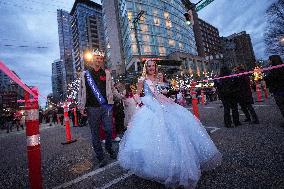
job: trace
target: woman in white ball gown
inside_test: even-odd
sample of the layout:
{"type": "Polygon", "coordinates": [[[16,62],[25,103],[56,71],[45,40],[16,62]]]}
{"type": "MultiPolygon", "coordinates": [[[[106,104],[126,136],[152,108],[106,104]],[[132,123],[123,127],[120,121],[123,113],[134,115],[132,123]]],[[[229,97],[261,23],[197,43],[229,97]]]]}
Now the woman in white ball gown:
{"type": "Polygon", "coordinates": [[[133,116],[124,135],[119,147],[118,160],[122,167],[132,172],[138,176],[165,184],[166,187],[175,187],[182,186],[186,188],[195,188],[196,185],[201,175],[201,170],[209,170],[221,164],[221,155],[207,133],[205,129],[199,121],[189,111],[161,94],[157,90],[157,64],[153,61],[146,61],[143,70],[142,76],[138,82],[137,93],[135,98],[137,102],[139,109],[133,116]],[[139,97],[144,88],[145,97],[139,97]]]}

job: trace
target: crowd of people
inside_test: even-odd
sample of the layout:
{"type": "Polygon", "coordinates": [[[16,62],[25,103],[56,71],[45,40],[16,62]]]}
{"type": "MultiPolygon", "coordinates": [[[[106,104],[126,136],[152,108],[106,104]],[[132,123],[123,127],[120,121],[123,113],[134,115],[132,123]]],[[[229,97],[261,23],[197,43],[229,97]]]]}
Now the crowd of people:
{"type": "MultiPolygon", "coordinates": [[[[252,93],[252,88],[256,89],[255,83],[254,84],[248,74],[225,78],[219,80],[215,80],[215,85],[217,89],[217,94],[219,98],[222,102],[224,109],[224,121],[225,127],[236,127],[242,124],[241,123],[239,117],[238,105],[240,106],[246,118],[243,122],[248,122],[252,124],[259,124],[259,119],[253,107],[254,101],[252,93]],[[232,118],[230,117],[232,112],[232,118]]],[[[273,69],[267,73],[265,77],[263,78],[267,85],[270,91],[273,95],[278,106],[284,118],[284,69],[283,67],[281,68],[273,69]]],[[[222,67],[220,71],[220,77],[228,76],[232,74],[237,74],[242,73],[246,71],[242,65],[231,70],[227,67],[222,67]]],[[[269,61],[272,67],[273,66],[279,65],[283,64],[281,57],[277,55],[269,56],[269,61]]]]}
{"type": "MultiPolygon", "coordinates": [[[[80,74],[80,86],[78,94],[78,107],[76,114],[79,126],[89,126],[91,131],[93,148],[100,167],[106,166],[107,162],[102,145],[102,139],[105,144],[105,150],[112,159],[117,159],[122,167],[133,172],[139,176],[156,180],[170,187],[175,187],[181,185],[195,187],[202,170],[208,170],[220,165],[222,156],[201,124],[184,106],[188,105],[192,98],[188,90],[172,90],[169,84],[158,71],[156,62],[150,60],[145,62],[142,75],[138,80],[138,84],[131,84],[113,83],[109,70],[104,68],[104,57],[101,52],[90,62],[86,62],[84,71],[80,74]],[[118,154],[112,149],[112,140],[121,141],[118,154]]],[[[204,94],[207,101],[221,100],[224,110],[224,125],[229,128],[238,126],[242,124],[239,115],[238,105],[247,119],[242,121],[254,124],[260,124],[259,119],[253,107],[252,81],[249,75],[245,74],[237,76],[214,80],[214,87],[195,88],[198,100],[204,94]]],[[[284,67],[267,72],[264,78],[284,118],[284,67]]],[[[40,113],[39,122],[44,123],[64,125],[64,116],[63,107],[40,113]]],[[[8,132],[10,132],[13,124],[17,124],[17,131],[20,127],[24,128],[20,118],[15,114],[7,114],[0,120],[4,121],[8,132]]],[[[241,73],[246,71],[242,65],[231,70],[227,67],[222,67],[219,76],[223,77],[241,73]]],[[[268,57],[272,66],[283,64],[280,56],[268,57]]],[[[70,107],[68,115],[75,126],[75,117],[74,110],[70,107]]]]}
{"type": "Polygon", "coordinates": [[[5,129],[7,133],[13,132],[12,131],[15,126],[17,131],[21,130],[19,129],[24,130],[25,120],[25,116],[19,111],[7,111],[1,115],[0,119],[0,123],[1,129],[5,129]]]}

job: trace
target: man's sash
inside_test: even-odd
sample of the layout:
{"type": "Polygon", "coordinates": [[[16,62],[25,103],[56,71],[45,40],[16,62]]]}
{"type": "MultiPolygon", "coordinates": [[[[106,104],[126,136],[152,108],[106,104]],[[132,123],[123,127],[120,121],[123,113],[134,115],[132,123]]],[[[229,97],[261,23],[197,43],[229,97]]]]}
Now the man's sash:
{"type": "Polygon", "coordinates": [[[92,91],[99,103],[102,107],[109,111],[110,110],[112,109],[112,105],[108,104],[104,97],[103,96],[100,92],[98,88],[89,71],[87,69],[85,72],[87,79],[87,81],[92,90],[92,91]]]}

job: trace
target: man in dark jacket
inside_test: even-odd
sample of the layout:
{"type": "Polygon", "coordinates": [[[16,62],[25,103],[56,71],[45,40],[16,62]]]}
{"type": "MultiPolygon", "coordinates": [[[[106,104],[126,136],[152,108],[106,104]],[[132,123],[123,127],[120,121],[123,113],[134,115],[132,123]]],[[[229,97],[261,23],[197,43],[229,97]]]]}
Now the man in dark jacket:
{"type": "MultiPolygon", "coordinates": [[[[246,122],[251,122],[255,124],[259,124],[259,121],[256,113],[252,105],[254,103],[251,90],[250,83],[250,79],[248,75],[243,75],[238,77],[239,81],[239,96],[238,101],[240,106],[246,117],[245,123],[246,122]],[[252,117],[252,121],[251,119],[252,117]]],[[[238,69],[238,73],[241,73],[245,71],[245,70],[241,65],[238,69]]]]}
{"type": "MultiPolygon", "coordinates": [[[[238,111],[237,100],[239,96],[239,84],[237,79],[235,78],[224,78],[226,79],[221,79],[215,82],[215,84],[217,88],[217,92],[219,97],[222,102],[224,109],[224,121],[225,127],[232,127],[232,123],[231,119],[230,110],[232,110],[232,114],[234,125],[237,126],[241,125],[240,121],[239,120],[239,115],[238,111]]],[[[226,67],[222,67],[220,71],[220,77],[226,76],[230,75],[231,71],[226,67]]]]}
{"type": "MultiPolygon", "coordinates": [[[[265,80],[269,89],[271,93],[273,93],[275,101],[279,108],[281,112],[283,117],[284,117],[284,67],[280,67],[282,68],[278,68],[271,70],[265,78],[265,80]]],[[[269,63],[273,66],[284,64],[280,56],[278,55],[273,55],[269,57],[269,63]]]]}

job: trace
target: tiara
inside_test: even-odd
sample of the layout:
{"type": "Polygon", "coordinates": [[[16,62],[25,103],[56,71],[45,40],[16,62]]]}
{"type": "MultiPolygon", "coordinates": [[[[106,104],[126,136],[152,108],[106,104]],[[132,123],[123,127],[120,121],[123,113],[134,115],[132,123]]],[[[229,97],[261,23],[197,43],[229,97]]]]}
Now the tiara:
{"type": "Polygon", "coordinates": [[[102,51],[99,51],[97,48],[95,51],[94,49],[92,53],[94,57],[95,56],[100,56],[104,57],[105,55],[106,54],[102,51]]]}

